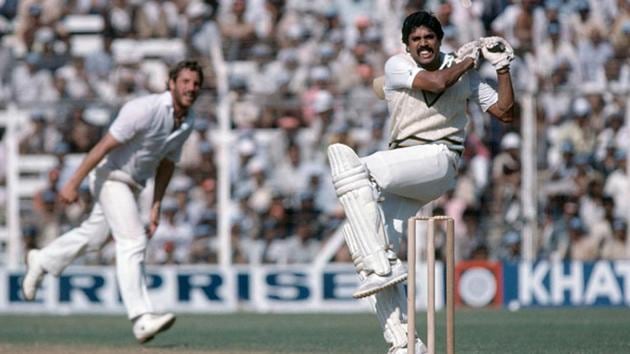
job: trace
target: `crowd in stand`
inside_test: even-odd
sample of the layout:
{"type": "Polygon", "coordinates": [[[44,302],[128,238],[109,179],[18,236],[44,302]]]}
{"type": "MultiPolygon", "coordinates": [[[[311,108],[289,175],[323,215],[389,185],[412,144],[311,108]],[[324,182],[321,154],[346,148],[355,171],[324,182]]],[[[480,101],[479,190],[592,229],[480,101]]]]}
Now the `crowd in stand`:
{"type": "MultiPolygon", "coordinates": [[[[231,129],[231,232],[234,263],[309,263],[345,219],[331,184],[324,148],[334,142],[346,143],[364,156],[386,146],[388,109],[372,92],[372,80],[383,73],[385,59],[403,49],[399,29],[406,14],[421,9],[434,11],[444,27],[443,51],[453,51],[466,42],[488,35],[501,35],[515,48],[516,60],[510,65],[518,100],[530,94],[535,102],[538,224],[537,258],[559,260],[630,259],[630,243],[626,240],[630,198],[630,184],[626,173],[630,80],[630,0],[473,0],[471,8],[463,8],[458,0],[222,0],[93,0],[12,0],[0,4],[0,104],[15,103],[30,116],[19,132],[19,153],[57,155],[59,164],[48,173],[48,187],[35,193],[31,203],[24,203],[21,212],[25,248],[41,247],[85,218],[93,200],[86,186],[78,203],[64,207],[55,195],[74,166],[66,161],[68,154],[85,153],[98,141],[122,104],[133,97],[165,89],[168,66],[182,57],[197,59],[205,66],[206,86],[196,106],[197,121],[163,205],[162,222],[150,244],[149,259],[153,264],[217,263],[217,149],[218,135],[216,78],[209,55],[212,42],[220,39],[229,74],[231,129]],[[145,57],[122,45],[127,39],[140,43],[158,39],[177,39],[183,43],[183,52],[168,52],[156,59],[145,57]],[[70,18],[81,14],[102,24],[93,50],[78,49],[70,18]]],[[[501,125],[471,103],[469,132],[456,189],[431,204],[434,213],[446,213],[456,219],[457,260],[486,259],[519,260],[525,216],[522,206],[521,124],[501,125]]],[[[114,252],[106,246],[100,254],[82,260],[87,264],[111,264],[114,252]]],[[[483,63],[478,71],[491,84],[497,79],[491,65],[483,63]]],[[[346,248],[340,248],[333,261],[351,261],[346,248]]],[[[4,189],[4,167],[0,167],[0,178],[4,189]]]]}

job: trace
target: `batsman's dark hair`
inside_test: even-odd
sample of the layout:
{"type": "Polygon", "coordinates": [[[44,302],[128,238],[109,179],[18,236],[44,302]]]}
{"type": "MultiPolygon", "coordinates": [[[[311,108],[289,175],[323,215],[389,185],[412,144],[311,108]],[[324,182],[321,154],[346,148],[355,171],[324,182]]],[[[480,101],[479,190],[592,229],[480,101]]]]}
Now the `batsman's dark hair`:
{"type": "Polygon", "coordinates": [[[406,17],[403,23],[402,30],[402,39],[403,43],[408,44],[408,38],[411,32],[415,30],[417,27],[424,26],[430,29],[435,32],[439,40],[441,41],[444,35],[442,27],[438,19],[432,14],[428,12],[424,11],[418,11],[411,14],[406,17]]]}
{"type": "Polygon", "coordinates": [[[197,72],[200,80],[200,86],[202,86],[204,77],[202,68],[200,64],[196,61],[189,60],[185,60],[177,63],[169,72],[169,81],[171,80],[175,81],[179,74],[182,70],[186,69],[197,72]]]}

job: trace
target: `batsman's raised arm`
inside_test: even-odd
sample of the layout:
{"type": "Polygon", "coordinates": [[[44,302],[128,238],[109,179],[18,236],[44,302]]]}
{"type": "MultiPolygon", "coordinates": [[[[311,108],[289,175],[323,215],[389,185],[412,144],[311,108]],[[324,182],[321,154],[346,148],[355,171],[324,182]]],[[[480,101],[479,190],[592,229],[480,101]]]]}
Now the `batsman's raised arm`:
{"type": "Polygon", "coordinates": [[[503,71],[497,71],[498,83],[498,101],[488,109],[488,112],[503,122],[508,123],[512,122],[514,118],[514,95],[509,68],[509,67],[503,71]]]}
{"type": "Polygon", "coordinates": [[[475,67],[475,56],[479,49],[474,50],[474,55],[469,56],[454,64],[451,58],[444,60],[444,54],[439,52],[443,33],[439,31],[435,31],[427,27],[417,27],[412,31],[403,36],[403,40],[406,45],[406,50],[409,56],[395,56],[386,62],[385,69],[387,76],[386,84],[390,89],[409,88],[436,93],[440,93],[457,82],[463,74],[475,67]]]}
{"type": "Polygon", "coordinates": [[[494,66],[497,74],[498,88],[498,98],[497,102],[488,108],[488,112],[500,120],[507,123],[512,122],[514,117],[514,94],[510,72],[510,63],[514,58],[513,50],[507,41],[500,37],[487,37],[480,39],[481,52],[484,58],[494,66]]]}
{"type": "Polygon", "coordinates": [[[429,91],[429,92],[438,93],[442,92],[457,82],[462,75],[474,67],[474,60],[467,58],[466,59],[450,67],[439,70],[431,71],[424,70],[417,73],[413,81],[412,86],[413,89],[429,91]]]}

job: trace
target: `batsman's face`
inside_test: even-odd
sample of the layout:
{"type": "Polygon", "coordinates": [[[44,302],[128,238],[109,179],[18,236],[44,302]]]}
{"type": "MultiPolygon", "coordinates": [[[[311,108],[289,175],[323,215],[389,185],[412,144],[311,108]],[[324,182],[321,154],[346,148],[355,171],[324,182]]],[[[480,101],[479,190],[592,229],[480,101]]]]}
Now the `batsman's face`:
{"type": "Polygon", "coordinates": [[[408,38],[407,49],[411,56],[419,65],[428,70],[436,70],[439,66],[439,55],[441,43],[436,33],[432,30],[424,26],[418,27],[410,33],[408,38]]]}
{"type": "Polygon", "coordinates": [[[185,109],[190,108],[195,101],[199,93],[201,87],[200,86],[201,81],[197,72],[189,69],[182,69],[175,79],[169,81],[169,88],[173,96],[174,104],[179,107],[185,109]]]}

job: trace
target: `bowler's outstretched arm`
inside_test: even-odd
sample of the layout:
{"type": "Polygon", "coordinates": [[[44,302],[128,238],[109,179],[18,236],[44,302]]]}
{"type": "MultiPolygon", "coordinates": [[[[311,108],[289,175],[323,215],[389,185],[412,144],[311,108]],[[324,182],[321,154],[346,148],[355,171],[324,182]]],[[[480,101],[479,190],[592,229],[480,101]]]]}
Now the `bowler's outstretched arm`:
{"type": "Polygon", "coordinates": [[[85,177],[89,174],[91,170],[95,168],[110,151],[122,144],[109,133],[107,133],[89,152],[73,175],[61,190],[59,194],[62,201],[66,203],[72,203],[78,199],[78,188],[85,177]]]}

